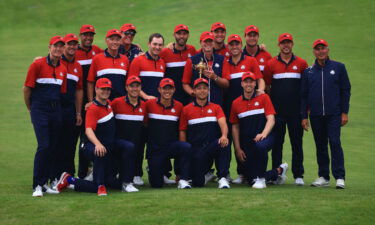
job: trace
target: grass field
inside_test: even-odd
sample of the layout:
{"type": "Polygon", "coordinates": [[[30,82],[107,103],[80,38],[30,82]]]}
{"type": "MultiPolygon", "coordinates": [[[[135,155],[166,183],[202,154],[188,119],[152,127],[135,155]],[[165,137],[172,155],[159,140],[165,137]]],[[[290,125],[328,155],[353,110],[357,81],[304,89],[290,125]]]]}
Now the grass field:
{"type": "MultiPolygon", "coordinates": [[[[117,0],[99,3],[87,0],[76,1],[18,0],[0,0],[0,87],[1,93],[0,106],[0,224],[201,224],[312,224],[374,224],[375,182],[375,120],[374,65],[375,25],[375,5],[372,0],[292,1],[211,1],[121,1],[117,0]],[[107,198],[99,198],[93,194],[85,194],[68,191],[56,196],[47,196],[37,199],[31,197],[32,168],[36,142],[29,116],[23,103],[22,88],[27,69],[34,57],[47,54],[47,44],[51,35],[62,35],[72,32],[77,33],[81,24],[93,24],[97,30],[95,44],[104,47],[104,35],[107,30],[128,22],[133,23],[139,28],[135,41],[145,48],[148,35],[153,32],[161,32],[168,42],[172,41],[173,27],[179,23],[188,24],[191,30],[190,44],[197,46],[200,32],[209,30],[210,24],[217,21],[225,23],[228,29],[227,34],[237,33],[242,35],[245,26],[255,24],[260,27],[261,41],[266,44],[272,55],[278,54],[276,43],[278,34],[285,32],[293,33],[295,40],[294,52],[307,60],[310,65],[313,61],[311,45],[316,38],[326,38],[330,44],[331,58],[345,63],[351,80],[352,93],[349,123],[341,132],[347,172],[347,190],[335,190],[332,181],[331,188],[294,187],[292,178],[284,186],[270,187],[265,190],[254,190],[244,185],[233,185],[231,190],[217,190],[215,182],[205,187],[188,190],[177,190],[174,186],[158,190],[142,187],[140,193],[126,194],[112,190],[107,198]]],[[[305,167],[305,182],[309,184],[318,176],[312,135],[309,131],[304,137],[305,167]]],[[[284,154],[286,161],[290,163],[291,151],[286,139],[284,154]]],[[[235,163],[232,163],[231,172],[235,177],[235,163]]]]}

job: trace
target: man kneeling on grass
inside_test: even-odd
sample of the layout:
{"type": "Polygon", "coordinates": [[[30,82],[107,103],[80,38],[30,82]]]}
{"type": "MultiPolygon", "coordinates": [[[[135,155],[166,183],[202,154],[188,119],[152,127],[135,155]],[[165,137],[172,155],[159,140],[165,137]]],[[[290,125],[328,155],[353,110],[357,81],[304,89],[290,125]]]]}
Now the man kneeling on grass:
{"type": "MultiPolygon", "coordinates": [[[[89,140],[85,145],[84,151],[88,158],[94,162],[93,171],[94,176],[93,181],[89,181],[72,177],[71,175],[65,172],[62,174],[56,186],[56,190],[60,192],[71,184],[73,185],[76,191],[97,193],[99,197],[107,195],[106,185],[107,186],[118,189],[123,189],[123,191],[130,192],[138,191],[131,183],[124,181],[126,180],[116,178],[117,173],[114,169],[112,161],[114,152],[115,149],[128,157],[127,161],[134,161],[134,145],[127,141],[115,139],[115,118],[108,99],[110,95],[112,86],[110,80],[106,78],[101,78],[97,80],[95,90],[96,96],[86,113],[86,134],[89,140]],[[130,184],[132,187],[128,188],[130,184]]],[[[120,171],[120,177],[126,177],[121,175],[122,173],[126,173],[126,171],[120,171]]],[[[132,176],[128,179],[131,180],[132,176]]]]}
{"type": "Polygon", "coordinates": [[[266,172],[268,157],[268,151],[272,148],[274,140],[272,129],[275,123],[275,119],[274,117],[275,111],[271,101],[268,95],[262,94],[257,96],[254,90],[256,85],[256,76],[251,72],[245,72],[242,76],[242,80],[241,85],[243,89],[243,95],[237,98],[233,103],[231,108],[230,121],[232,124],[232,134],[237,157],[240,161],[244,162],[246,177],[250,185],[254,188],[261,189],[266,188],[266,181],[274,181],[278,180],[278,184],[284,183],[286,178],[285,174],[286,174],[288,167],[287,163],[282,164],[277,168],[266,172]]]}

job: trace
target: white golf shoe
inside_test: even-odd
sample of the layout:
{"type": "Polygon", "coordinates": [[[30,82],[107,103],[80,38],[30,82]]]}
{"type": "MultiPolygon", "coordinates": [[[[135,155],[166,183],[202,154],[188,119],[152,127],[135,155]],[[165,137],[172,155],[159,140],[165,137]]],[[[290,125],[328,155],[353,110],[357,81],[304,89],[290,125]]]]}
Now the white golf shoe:
{"type": "Polygon", "coordinates": [[[181,179],[180,179],[178,183],[178,187],[176,188],[181,189],[190,189],[191,187],[191,186],[188,181],[181,179]]]}
{"type": "Polygon", "coordinates": [[[226,189],[230,188],[230,186],[228,180],[224,177],[222,177],[218,182],[218,188],[221,189],[226,189]]]}
{"type": "Polygon", "coordinates": [[[311,185],[311,186],[318,187],[324,187],[329,186],[329,180],[327,180],[323,177],[320,177],[316,179],[311,185]]]}
{"type": "Polygon", "coordinates": [[[42,188],[39,184],[38,186],[36,186],[32,195],[34,197],[43,197],[43,193],[42,188]]]}

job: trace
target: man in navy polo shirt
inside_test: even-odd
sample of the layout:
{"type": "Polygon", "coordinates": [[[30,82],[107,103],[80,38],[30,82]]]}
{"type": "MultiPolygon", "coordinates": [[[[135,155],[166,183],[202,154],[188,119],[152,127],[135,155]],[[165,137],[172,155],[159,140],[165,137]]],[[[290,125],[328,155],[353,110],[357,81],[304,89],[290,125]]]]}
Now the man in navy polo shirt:
{"type": "Polygon", "coordinates": [[[282,162],[282,155],[284,140],[287,127],[292,149],[292,171],[295,181],[295,185],[300,186],[304,186],[303,176],[304,172],[303,161],[303,148],[302,144],[303,136],[303,130],[301,126],[300,101],[301,74],[308,66],[305,60],[293,54],[292,49],[294,44],[292,35],[288,33],[284,33],[279,36],[278,41],[280,50],[280,54],[267,62],[263,75],[267,85],[270,86],[270,97],[277,113],[275,117],[276,121],[274,129],[275,135],[275,142],[272,151],[272,167],[277,168],[282,162]]]}
{"type": "Polygon", "coordinates": [[[266,181],[273,181],[279,178],[285,180],[285,176],[288,166],[286,163],[282,164],[276,169],[266,172],[268,157],[268,151],[271,150],[274,141],[274,137],[271,132],[275,122],[275,111],[268,95],[262,94],[257,96],[255,90],[257,76],[251,72],[245,72],[242,76],[242,80],[241,85],[243,89],[243,95],[238,97],[233,103],[230,117],[230,121],[232,124],[232,130],[234,145],[236,150],[236,154],[239,160],[245,163],[246,177],[250,185],[254,188],[261,189],[266,188],[266,181]]]}
{"type": "Polygon", "coordinates": [[[341,189],[345,188],[345,176],[344,157],[343,150],[341,146],[340,135],[341,127],[347,125],[348,119],[349,105],[351,86],[346,69],[344,64],[331,60],[328,55],[329,51],[328,44],[324,39],[318,39],[313,44],[313,52],[316,58],[314,65],[305,70],[302,76],[301,93],[301,103],[302,125],[305,130],[308,131],[308,113],[310,118],[317,152],[317,160],[319,169],[318,173],[319,177],[310,185],[318,187],[328,186],[330,178],[329,173],[329,163],[328,144],[329,142],[331,153],[332,173],[336,181],[336,188],[341,189]]]}
{"type": "Polygon", "coordinates": [[[175,167],[176,175],[179,175],[179,179],[178,188],[184,189],[191,188],[188,182],[190,168],[191,146],[189,143],[179,141],[178,130],[179,121],[183,105],[179,102],[173,99],[173,95],[175,91],[175,85],[172,79],[168,78],[165,78],[160,82],[158,90],[160,93],[160,98],[149,100],[146,102],[147,122],[148,129],[147,152],[146,157],[148,161],[149,175],[149,180],[151,187],[158,188],[162,187],[164,182],[163,177],[171,158],[175,158],[175,165],[177,161],[179,171],[177,172],[175,167]]]}
{"type": "Polygon", "coordinates": [[[128,57],[130,63],[132,62],[134,58],[138,56],[142,52],[141,48],[137,45],[133,44],[133,40],[137,32],[136,31],[136,27],[132,24],[123,24],[120,29],[123,35],[121,40],[121,44],[119,48],[119,53],[124,55],[128,57]]]}
{"type": "Polygon", "coordinates": [[[54,165],[52,165],[54,157],[57,152],[59,133],[62,123],[60,97],[60,93],[66,93],[66,82],[67,74],[66,67],[59,62],[63,53],[65,43],[62,37],[56,35],[50,39],[49,46],[49,53],[47,57],[43,57],[36,60],[30,65],[24,85],[23,91],[25,104],[30,114],[38,144],[37,150],[35,154],[34,162],[33,183],[33,187],[34,191],[32,196],[37,197],[43,196],[43,191],[50,193],[56,193],[47,184],[49,178],[53,178],[54,165]]]}
{"type": "Polygon", "coordinates": [[[205,173],[210,169],[213,159],[215,161],[219,179],[219,188],[230,188],[229,184],[226,178],[229,172],[230,156],[229,140],[227,139],[228,129],[224,113],[220,106],[214,103],[208,102],[209,86],[209,82],[203,78],[199,78],[194,81],[194,95],[196,96],[195,101],[184,107],[181,116],[179,130],[180,128],[180,140],[189,142],[192,146],[191,176],[193,186],[203,187],[205,183],[205,173]]]}

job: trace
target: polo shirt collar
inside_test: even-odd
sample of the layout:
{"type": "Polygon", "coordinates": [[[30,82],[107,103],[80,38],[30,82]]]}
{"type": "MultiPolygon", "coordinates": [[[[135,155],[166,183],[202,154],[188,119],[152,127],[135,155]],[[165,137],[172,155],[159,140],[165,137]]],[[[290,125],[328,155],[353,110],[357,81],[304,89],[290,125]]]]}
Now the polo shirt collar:
{"type": "MultiPolygon", "coordinates": [[[[326,67],[327,63],[328,65],[331,60],[330,61],[329,56],[325,61],[325,65],[326,67]]],[[[314,64],[315,65],[318,67],[321,67],[316,58],[314,64]]]]}
{"type": "MultiPolygon", "coordinates": [[[[257,51],[253,57],[255,57],[259,54],[261,50],[258,44],[257,46],[257,51]]],[[[253,56],[251,55],[249,55],[251,54],[247,52],[246,47],[246,45],[243,50],[243,53],[249,56],[253,56]]]]}
{"type": "Polygon", "coordinates": [[[100,102],[95,99],[93,101],[94,104],[101,107],[105,107],[108,108],[109,107],[109,103],[107,100],[105,105],[100,103],[100,102]]]}
{"type": "Polygon", "coordinates": [[[174,99],[172,99],[171,105],[167,107],[162,104],[161,102],[161,98],[159,96],[157,99],[157,104],[164,108],[165,109],[170,109],[174,107],[174,99]]]}
{"type": "Polygon", "coordinates": [[[199,105],[196,100],[195,98],[193,101],[194,106],[199,107],[204,107],[208,105],[209,103],[208,98],[205,105],[203,106],[199,105]]]}
{"type": "Polygon", "coordinates": [[[175,43],[173,43],[173,53],[180,53],[187,50],[187,46],[186,44],[183,50],[177,50],[175,47],[175,43]]]}
{"type": "Polygon", "coordinates": [[[242,94],[242,100],[247,101],[249,101],[256,97],[256,92],[255,89],[250,99],[246,98],[244,94],[243,92],[242,94]]]}
{"type": "Polygon", "coordinates": [[[241,56],[240,61],[236,64],[233,62],[232,57],[233,56],[230,56],[229,61],[229,62],[231,65],[235,65],[235,66],[239,64],[242,60],[244,60],[245,57],[244,54],[241,54],[241,56]]]}
{"type": "Polygon", "coordinates": [[[292,55],[291,60],[287,63],[285,63],[282,59],[280,54],[278,54],[277,59],[279,61],[287,65],[291,64],[295,59],[296,61],[296,57],[292,52],[292,55]]]}
{"type": "Polygon", "coordinates": [[[86,52],[90,52],[92,50],[92,46],[91,45],[87,51],[80,46],[80,43],[78,46],[78,49],[86,52]]]}
{"type": "Polygon", "coordinates": [[[130,101],[127,94],[126,96],[125,94],[124,100],[125,98],[125,102],[134,108],[134,109],[139,107],[141,102],[140,97],[138,97],[137,102],[137,103],[134,107],[134,105],[130,103],[130,101]]]}
{"type": "Polygon", "coordinates": [[[214,53],[215,53],[221,50],[226,48],[226,46],[227,45],[223,44],[223,47],[219,49],[215,49],[214,47],[214,53]]]}
{"type": "Polygon", "coordinates": [[[63,60],[67,62],[71,62],[69,63],[74,62],[75,59],[74,58],[70,61],[68,60],[64,54],[62,56],[62,60],[63,60]]]}
{"type": "Polygon", "coordinates": [[[120,58],[120,55],[118,51],[117,54],[114,58],[113,56],[109,54],[108,49],[109,48],[105,49],[104,53],[106,57],[110,57],[116,59],[116,58],[120,58]]]}
{"type": "MultiPolygon", "coordinates": [[[[48,54],[46,58],[47,64],[53,67],[55,67],[52,62],[51,57],[50,59],[50,54],[48,54]]],[[[57,68],[60,64],[60,60],[59,59],[56,66],[57,68]]]]}
{"type": "Polygon", "coordinates": [[[160,59],[159,55],[157,60],[156,60],[150,55],[148,51],[146,51],[145,56],[146,54],[146,58],[150,60],[157,61],[160,59]]]}

